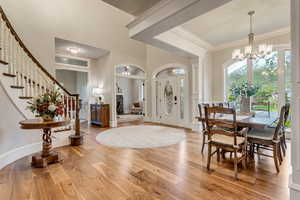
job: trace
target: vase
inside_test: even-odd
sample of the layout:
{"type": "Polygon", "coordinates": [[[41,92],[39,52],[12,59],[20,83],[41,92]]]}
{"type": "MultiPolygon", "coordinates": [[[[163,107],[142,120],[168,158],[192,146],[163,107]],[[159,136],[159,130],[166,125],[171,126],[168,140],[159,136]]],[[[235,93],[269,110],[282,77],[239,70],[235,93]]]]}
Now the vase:
{"type": "Polygon", "coordinates": [[[44,115],[42,116],[41,116],[44,122],[46,122],[53,121],[54,117],[50,115],[44,115]]]}
{"type": "Polygon", "coordinates": [[[250,97],[243,97],[245,96],[241,97],[240,106],[240,112],[243,113],[250,113],[250,97]]]}

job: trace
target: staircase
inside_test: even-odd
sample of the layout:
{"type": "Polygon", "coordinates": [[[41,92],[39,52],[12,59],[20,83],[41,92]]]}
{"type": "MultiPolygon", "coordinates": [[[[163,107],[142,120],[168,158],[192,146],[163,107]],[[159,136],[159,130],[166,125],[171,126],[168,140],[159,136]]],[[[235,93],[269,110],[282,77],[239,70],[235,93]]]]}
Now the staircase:
{"type": "Polygon", "coordinates": [[[27,105],[27,101],[34,97],[49,91],[56,89],[60,90],[61,94],[63,95],[65,108],[64,113],[61,117],[71,119],[71,125],[54,130],[57,132],[61,131],[74,130],[75,134],[71,136],[71,144],[78,145],[82,143],[82,137],[80,134],[80,122],[79,118],[80,104],[79,95],[71,93],[60,84],[38,61],[31,53],[19,37],[1,7],[0,8],[0,70],[0,83],[15,106],[26,119],[35,117],[30,111],[26,109],[27,105]]]}

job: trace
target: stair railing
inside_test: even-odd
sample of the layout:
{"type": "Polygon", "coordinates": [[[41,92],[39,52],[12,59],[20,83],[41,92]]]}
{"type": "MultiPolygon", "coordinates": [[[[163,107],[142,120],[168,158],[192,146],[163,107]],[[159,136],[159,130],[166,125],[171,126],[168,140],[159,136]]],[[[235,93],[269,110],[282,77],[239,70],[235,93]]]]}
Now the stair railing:
{"type": "Polygon", "coordinates": [[[75,129],[75,135],[71,136],[71,144],[78,145],[82,143],[82,137],[80,133],[80,121],[79,117],[80,105],[79,95],[71,93],[58,82],[40,63],[31,53],[22,41],[14,29],[3,10],[1,6],[0,7],[0,63],[8,66],[8,73],[3,74],[14,78],[14,84],[10,87],[22,90],[22,95],[18,98],[23,99],[30,99],[43,93],[57,89],[62,93],[65,106],[64,117],[71,120],[71,125],[67,128],[71,129],[75,129]]]}

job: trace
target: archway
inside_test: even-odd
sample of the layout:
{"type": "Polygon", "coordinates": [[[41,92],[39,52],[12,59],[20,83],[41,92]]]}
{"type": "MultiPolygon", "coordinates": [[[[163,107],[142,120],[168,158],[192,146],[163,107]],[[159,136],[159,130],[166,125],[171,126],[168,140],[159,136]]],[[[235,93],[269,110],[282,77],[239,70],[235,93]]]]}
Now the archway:
{"type": "Polygon", "coordinates": [[[128,121],[143,120],[147,115],[147,102],[145,97],[146,91],[146,84],[147,86],[146,75],[144,69],[137,65],[131,64],[117,64],[114,69],[113,83],[112,102],[112,114],[111,127],[117,127],[119,121],[128,121]],[[133,87],[130,92],[126,89],[121,87],[129,87],[133,87]],[[118,121],[118,115],[123,115],[121,118],[120,116],[118,121]],[[126,105],[123,104],[126,103],[126,105]]]}

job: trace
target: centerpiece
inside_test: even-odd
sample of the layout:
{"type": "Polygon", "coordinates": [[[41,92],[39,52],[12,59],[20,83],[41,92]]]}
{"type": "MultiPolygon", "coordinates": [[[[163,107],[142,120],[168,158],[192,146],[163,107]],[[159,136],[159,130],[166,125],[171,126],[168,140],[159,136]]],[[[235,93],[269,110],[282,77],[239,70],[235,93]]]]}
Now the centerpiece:
{"type": "Polygon", "coordinates": [[[252,85],[254,84],[248,83],[247,82],[231,88],[230,90],[233,96],[238,99],[239,97],[240,101],[240,112],[243,113],[250,113],[251,109],[251,106],[250,97],[256,94],[259,89],[259,87],[252,85]]]}
{"type": "Polygon", "coordinates": [[[54,118],[64,113],[64,109],[63,100],[61,93],[57,90],[52,90],[54,91],[49,91],[32,99],[32,100],[28,102],[30,104],[27,108],[38,117],[40,117],[45,121],[53,121],[54,118]]]}

